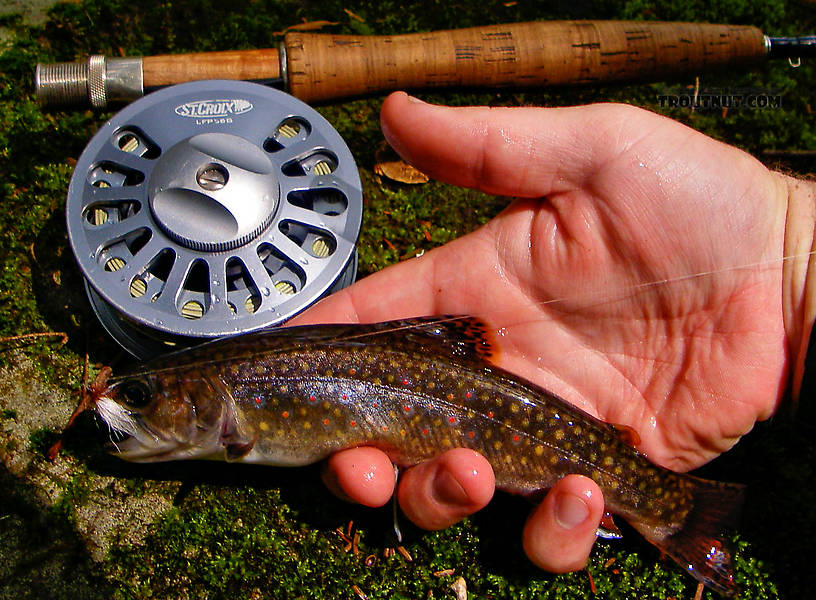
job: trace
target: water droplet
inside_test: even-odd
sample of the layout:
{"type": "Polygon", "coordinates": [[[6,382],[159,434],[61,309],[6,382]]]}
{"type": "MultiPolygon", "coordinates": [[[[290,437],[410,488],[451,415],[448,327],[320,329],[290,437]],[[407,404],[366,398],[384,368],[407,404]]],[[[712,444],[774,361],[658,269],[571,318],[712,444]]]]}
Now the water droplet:
{"type": "Polygon", "coordinates": [[[506,328],[502,327],[497,332],[497,334],[502,337],[503,337],[507,336],[508,332],[506,328]]]}
{"type": "Polygon", "coordinates": [[[261,288],[261,291],[264,296],[269,296],[271,292],[269,288],[265,287],[261,288]]]}

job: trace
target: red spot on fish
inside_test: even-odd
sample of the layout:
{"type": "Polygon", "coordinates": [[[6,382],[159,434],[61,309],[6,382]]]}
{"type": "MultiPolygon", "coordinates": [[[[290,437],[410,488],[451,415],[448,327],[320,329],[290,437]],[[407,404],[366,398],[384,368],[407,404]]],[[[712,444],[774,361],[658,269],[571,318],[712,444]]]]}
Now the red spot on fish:
{"type": "Polygon", "coordinates": [[[429,435],[429,430],[426,428],[422,430],[422,435],[426,436],[429,435]]]}
{"type": "Polygon", "coordinates": [[[348,395],[344,394],[340,397],[344,400],[348,399],[347,398],[347,396],[348,395]]]}
{"type": "Polygon", "coordinates": [[[475,436],[475,432],[473,431],[471,431],[467,434],[469,438],[473,439],[475,436]]]}
{"type": "Polygon", "coordinates": [[[404,412],[408,413],[409,412],[412,410],[411,406],[407,405],[406,404],[403,408],[404,412]]]}
{"type": "Polygon", "coordinates": [[[448,418],[449,423],[453,424],[454,423],[456,422],[456,418],[452,416],[448,418]]]}
{"type": "Polygon", "coordinates": [[[402,384],[407,386],[410,383],[408,379],[403,379],[402,382],[402,384]]]}
{"type": "Polygon", "coordinates": [[[493,418],[494,417],[494,413],[493,411],[489,411],[488,410],[487,415],[489,418],[493,418]]]}
{"type": "Polygon", "coordinates": [[[258,396],[254,398],[254,402],[259,405],[262,403],[262,398],[259,396],[258,396]]]}
{"type": "Polygon", "coordinates": [[[289,412],[287,411],[283,411],[281,415],[284,418],[288,418],[289,416],[289,412]]]}
{"type": "Polygon", "coordinates": [[[349,375],[353,375],[352,376],[356,374],[356,369],[352,368],[351,367],[348,371],[349,375]]]}
{"type": "Polygon", "coordinates": [[[350,426],[355,427],[356,427],[357,423],[355,420],[351,420],[350,422],[350,426]]]}
{"type": "Polygon", "coordinates": [[[472,398],[473,395],[472,392],[468,392],[465,394],[466,398],[472,398]]]}
{"type": "Polygon", "coordinates": [[[328,419],[324,419],[323,422],[324,425],[328,426],[330,424],[330,420],[328,419]]]}
{"type": "Polygon", "coordinates": [[[310,395],[309,397],[309,401],[312,403],[316,402],[316,397],[314,395],[310,395]]]}
{"type": "Polygon", "coordinates": [[[379,403],[375,401],[372,403],[372,407],[377,408],[379,405],[379,403]]]}
{"type": "Polygon", "coordinates": [[[521,438],[519,438],[521,437],[517,434],[512,437],[513,441],[517,443],[518,442],[519,442],[521,438]]]}

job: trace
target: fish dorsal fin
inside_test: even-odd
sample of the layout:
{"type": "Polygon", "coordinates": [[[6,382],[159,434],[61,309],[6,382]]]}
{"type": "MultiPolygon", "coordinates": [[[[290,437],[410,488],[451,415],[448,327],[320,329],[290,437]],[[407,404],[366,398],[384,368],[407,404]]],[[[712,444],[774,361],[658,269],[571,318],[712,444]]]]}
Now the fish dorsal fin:
{"type": "Polygon", "coordinates": [[[406,339],[412,339],[423,345],[432,344],[442,347],[454,356],[459,358],[484,360],[495,359],[496,351],[488,339],[488,329],[484,322],[477,318],[468,316],[434,316],[408,319],[386,323],[381,325],[390,326],[395,330],[404,329],[406,339]]]}

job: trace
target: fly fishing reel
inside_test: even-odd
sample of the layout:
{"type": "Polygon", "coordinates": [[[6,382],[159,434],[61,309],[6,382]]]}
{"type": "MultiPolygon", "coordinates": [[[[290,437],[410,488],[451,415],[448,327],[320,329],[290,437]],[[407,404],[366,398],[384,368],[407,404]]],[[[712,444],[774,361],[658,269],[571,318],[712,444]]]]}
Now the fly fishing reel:
{"type": "Polygon", "coordinates": [[[354,159],[341,137],[320,114],[291,95],[256,84],[233,81],[203,81],[183,84],[157,91],[127,106],[100,129],[79,158],[69,186],[66,210],[69,240],[84,277],[90,302],[107,331],[126,349],[141,359],[204,339],[240,333],[282,323],[327,294],[353,283],[356,273],[356,243],[362,216],[362,190],[354,159]]]}

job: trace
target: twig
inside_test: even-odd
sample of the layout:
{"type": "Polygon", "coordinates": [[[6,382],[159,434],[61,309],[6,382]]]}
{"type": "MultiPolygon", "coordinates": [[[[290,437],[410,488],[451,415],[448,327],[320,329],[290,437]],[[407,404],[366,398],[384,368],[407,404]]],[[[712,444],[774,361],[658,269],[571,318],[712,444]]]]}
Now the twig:
{"type": "Polygon", "coordinates": [[[38,332],[36,333],[30,333],[4,337],[0,337],[0,344],[31,340],[32,342],[40,338],[51,337],[59,337],[60,348],[68,342],[68,335],[64,332],[38,332]]]}

